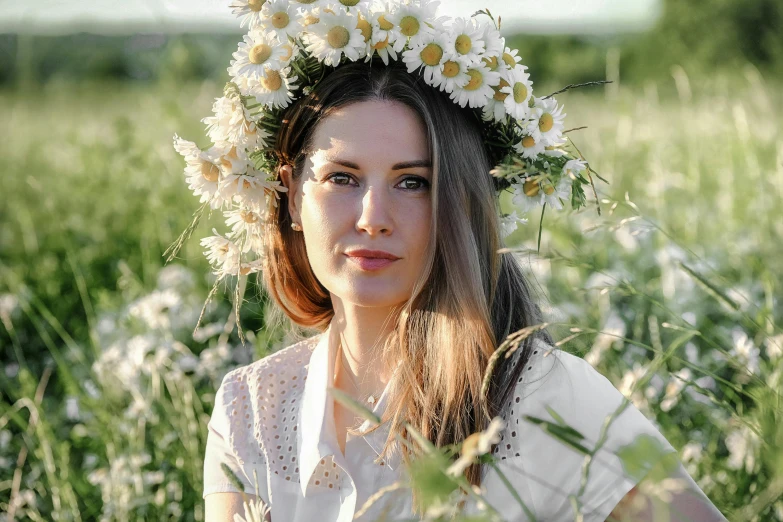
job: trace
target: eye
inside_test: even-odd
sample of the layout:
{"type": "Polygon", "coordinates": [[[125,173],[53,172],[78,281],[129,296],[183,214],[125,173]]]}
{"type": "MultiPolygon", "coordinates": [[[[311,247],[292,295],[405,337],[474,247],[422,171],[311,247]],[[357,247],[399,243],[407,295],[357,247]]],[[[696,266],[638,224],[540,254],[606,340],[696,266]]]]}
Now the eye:
{"type": "Polygon", "coordinates": [[[411,190],[418,190],[425,189],[429,187],[429,182],[425,179],[421,177],[417,176],[411,176],[404,179],[399,183],[406,189],[411,190]]]}
{"type": "Polygon", "coordinates": [[[349,185],[351,180],[351,176],[349,174],[341,172],[336,172],[329,175],[325,178],[325,181],[328,181],[337,185],[349,185]]]}

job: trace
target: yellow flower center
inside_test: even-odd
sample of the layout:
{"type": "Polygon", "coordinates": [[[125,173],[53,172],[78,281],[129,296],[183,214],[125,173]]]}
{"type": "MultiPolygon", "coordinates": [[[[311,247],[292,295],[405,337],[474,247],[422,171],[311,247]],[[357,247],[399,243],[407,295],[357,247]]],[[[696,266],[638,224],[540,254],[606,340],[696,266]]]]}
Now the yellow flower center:
{"type": "Polygon", "coordinates": [[[539,185],[537,181],[528,180],[523,185],[523,191],[526,196],[531,197],[536,196],[539,192],[539,185]]]}
{"type": "Polygon", "coordinates": [[[498,67],[498,59],[495,55],[491,57],[487,57],[483,58],[483,61],[488,68],[492,71],[496,71],[498,67]]]}
{"type": "Polygon", "coordinates": [[[528,95],[528,90],[525,84],[520,82],[516,82],[513,87],[513,91],[514,101],[517,103],[523,103],[528,95]]]}
{"type": "Polygon", "coordinates": [[[240,275],[247,275],[250,271],[251,270],[250,266],[244,265],[243,264],[240,268],[240,275]]]}
{"type": "Polygon", "coordinates": [[[469,53],[472,48],[472,43],[471,39],[468,35],[462,34],[456,38],[455,43],[455,48],[457,52],[463,55],[469,53]]]}
{"type": "Polygon", "coordinates": [[[384,15],[381,15],[378,19],[378,21],[380,29],[387,31],[392,29],[394,26],[392,23],[386,20],[384,15]]]}
{"type": "Polygon", "coordinates": [[[279,72],[275,70],[268,70],[266,73],[266,77],[261,80],[262,85],[268,90],[272,91],[276,91],[282,87],[283,81],[281,76],[279,72]]]}
{"type": "Polygon", "coordinates": [[[443,50],[438,44],[434,43],[430,43],[424,47],[420,53],[420,56],[423,63],[429,66],[435,66],[439,64],[443,56],[443,50]]]}
{"type": "Polygon", "coordinates": [[[420,28],[420,24],[418,19],[413,16],[409,15],[404,17],[400,20],[400,24],[401,33],[409,37],[414,36],[419,33],[420,28]]]}
{"type": "Polygon", "coordinates": [[[503,53],[502,58],[505,63],[509,68],[513,68],[516,66],[516,62],[514,58],[511,54],[507,53],[503,53]]]}
{"type": "Polygon", "coordinates": [[[344,27],[340,26],[336,26],[328,31],[327,36],[327,40],[330,45],[334,48],[342,48],[346,46],[349,42],[350,38],[350,34],[348,30],[344,27]]]}
{"type": "Polygon", "coordinates": [[[286,51],[285,55],[282,57],[284,61],[290,59],[293,53],[293,49],[292,45],[288,44],[284,44],[280,47],[286,51]]]}
{"type": "Polygon", "coordinates": [[[320,18],[310,14],[305,17],[302,22],[303,26],[307,26],[315,24],[320,22],[320,18]]]}
{"type": "Polygon", "coordinates": [[[297,0],[299,4],[300,3],[302,4],[306,4],[308,5],[316,2],[318,0],[297,0]]]}
{"type": "Polygon", "coordinates": [[[464,88],[465,90],[472,91],[476,90],[483,85],[483,76],[481,72],[475,69],[469,69],[467,72],[470,77],[468,84],[464,88]]]}
{"type": "Polygon", "coordinates": [[[457,62],[449,60],[444,63],[443,75],[446,77],[451,78],[455,77],[459,74],[460,70],[459,64],[457,62]]]}
{"type": "Polygon", "coordinates": [[[266,0],[248,0],[248,5],[249,9],[255,12],[259,12],[261,9],[266,0]]]}
{"type": "Polygon", "coordinates": [[[535,139],[531,136],[525,136],[522,140],[521,142],[523,147],[528,148],[534,147],[536,144],[535,139]]]}
{"type": "Polygon", "coordinates": [[[377,42],[377,43],[372,45],[372,49],[378,50],[383,49],[387,47],[389,42],[389,37],[387,36],[385,40],[377,42]]]}
{"type": "Polygon", "coordinates": [[[553,128],[554,122],[552,115],[549,113],[544,113],[539,120],[539,129],[543,132],[548,132],[553,128]]]}
{"type": "Polygon", "coordinates": [[[218,166],[211,162],[202,159],[201,164],[201,174],[207,181],[212,182],[216,182],[219,178],[220,171],[218,166]]]}
{"type": "Polygon", "coordinates": [[[372,33],[371,26],[368,20],[360,16],[358,21],[357,26],[361,31],[364,38],[365,42],[369,41],[372,33]]]}
{"type": "Polygon", "coordinates": [[[249,53],[249,61],[254,64],[263,64],[271,57],[272,53],[272,47],[266,44],[262,43],[252,47],[249,53]]]}
{"type": "Polygon", "coordinates": [[[258,223],[259,219],[258,215],[251,211],[246,210],[242,209],[240,213],[240,217],[247,223],[253,224],[254,223],[258,223]]]}
{"type": "Polygon", "coordinates": [[[495,93],[493,97],[496,101],[502,102],[508,97],[508,93],[504,92],[501,92],[501,89],[510,85],[505,79],[501,79],[499,85],[493,87],[495,93]]]}
{"type": "Polygon", "coordinates": [[[462,444],[460,453],[462,456],[474,454],[477,452],[478,445],[481,435],[480,433],[474,433],[465,438],[462,444]]]}
{"type": "Polygon", "coordinates": [[[352,7],[357,5],[360,1],[361,0],[340,0],[340,3],[348,7],[352,7]]]}
{"type": "Polygon", "coordinates": [[[544,186],[543,189],[546,195],[550,195],[555,192],[555,187],[553,186],[554,185],[548,184],[544,186]]]}
{"type": "Polygon", "coordinates": [[[272,25],[278,29],[282,29],[288,26],[290,21],[289,14],[288,16],[287,12],[282,11],[276,13],[271,17],[272,25]]]}

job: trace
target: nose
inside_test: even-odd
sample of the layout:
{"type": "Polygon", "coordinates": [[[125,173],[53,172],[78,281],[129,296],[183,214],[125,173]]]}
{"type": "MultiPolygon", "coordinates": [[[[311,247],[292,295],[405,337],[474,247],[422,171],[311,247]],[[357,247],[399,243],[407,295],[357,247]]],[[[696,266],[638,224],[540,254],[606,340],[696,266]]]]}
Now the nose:
{"type": "Polygon", "coordinates": [[[382,187],[374,186],[368,186],[366,191],[361,200],[361,205],[360,214],[356,224],[357,230],[360,232],[364,231],[371,236],[384,235],[390,235],[393,229],[392,222],[392,217],[390,205],[391,203],[386,192],[382,187]]]}

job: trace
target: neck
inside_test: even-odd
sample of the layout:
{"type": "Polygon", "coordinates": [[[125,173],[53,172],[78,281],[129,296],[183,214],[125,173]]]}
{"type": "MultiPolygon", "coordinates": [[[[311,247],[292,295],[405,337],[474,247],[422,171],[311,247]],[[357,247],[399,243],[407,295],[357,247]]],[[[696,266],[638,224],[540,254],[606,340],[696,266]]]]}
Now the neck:
{"type": "Polygon", "coordinates": [[[335,342],[342,343],[342,349],[338,351],[335,363],[335,386],[355,397],[363,398],[372,394],[377,401],[380,392],[384,389],[389,377],[382,363],[382,350],[385,339],[394,327],[393,317],[394,307],[362,307],[342,302],[338,297],[331,295],[335,313],[330,326],[335,330],[335,342]]]}

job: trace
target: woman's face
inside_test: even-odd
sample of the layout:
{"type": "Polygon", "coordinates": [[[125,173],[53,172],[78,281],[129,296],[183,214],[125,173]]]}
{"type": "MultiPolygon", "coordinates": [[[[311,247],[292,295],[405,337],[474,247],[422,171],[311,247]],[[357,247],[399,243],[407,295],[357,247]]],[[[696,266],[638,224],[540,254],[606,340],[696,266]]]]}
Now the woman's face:
{"type": "Polygon", "coordinates": [[[294,221],[302,225],[309,262],[317,278],[331,293],[344,301],[367,307],[389,307],[406,301],[412,293],[413,286],[423,267],[429,238],[432,208],[431,193],[432,174],[425,126],[416,113],[404,104],[386,101],[365,101],[351,104],[332,113],[319,123],[315,131],[312,152],[308,158],[301,178],[291,184],[290,167],[285,168],[283,178],[290,191],[289,210],[294,221]],[[385,255],[395,259],[378,258],[385,255]]]}

